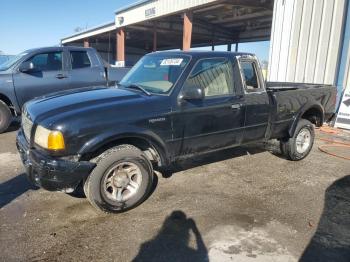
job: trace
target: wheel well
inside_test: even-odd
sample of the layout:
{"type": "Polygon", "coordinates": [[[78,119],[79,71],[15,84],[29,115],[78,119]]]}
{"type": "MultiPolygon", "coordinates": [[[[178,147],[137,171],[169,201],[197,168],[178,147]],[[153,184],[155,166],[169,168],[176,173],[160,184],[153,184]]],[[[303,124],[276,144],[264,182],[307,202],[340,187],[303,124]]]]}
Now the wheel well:
{"type": "Polygon", "coordinates": [[[81,156],[81,160],[88,161],[93,159],[100,155],[107,150],[114,147],[119,145],[126,144],[132,145],[138,148],[143,151],[149,160],[154,164],[155,164],[159,167],[164,165],[165,158],[164,158],[163,154],[161,154],[162,151],[155,145],[146,139],[137,137],[126,137],[128,138],[123,138],[114,140],[106,144],[105,144],[93,152],[91,153],[85,154],[81,156]]]}
{"type": "Polygon", "coordinates": [[[304,114],[300,118],[308,120],[316,126],[319,127],[323,125],[323,113],[320,109],[316,108],[311,108],[304,112],[304,114]]]}
{"type": "Polygon", "coordinates": [[[12,103],[10,99],[6,96],[2,94],[0,94],[0,100],[2,101],[8,106],[11,111],[12,115],[14,115],[15,111],[14,113],[14,108],[12,103]]]}

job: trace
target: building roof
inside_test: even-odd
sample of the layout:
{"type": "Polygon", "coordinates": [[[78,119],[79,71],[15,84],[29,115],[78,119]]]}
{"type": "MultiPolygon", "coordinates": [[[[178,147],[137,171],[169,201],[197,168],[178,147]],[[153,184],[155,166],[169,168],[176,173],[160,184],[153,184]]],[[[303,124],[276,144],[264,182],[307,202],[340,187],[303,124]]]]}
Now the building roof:
{"type": "Polygon", "coordinates": [[[64,43],[67,39],[71,40],[73,38],[78,37],[76,38],[81,38],[82,35],[87,35],[84,37],[86,37],[94,35],[99,34],[104,30],[110,31],[115,29],[115,21],[111,21],[113,22],[109,22],[93,27],[89,28],[79,32],[72,34],[61,39],[62,43],[64,43]]]}
{"type": "Polygon", "coordinates": [[[142,0],[117,10],[115,14],[115,21],[79,32],[62,39],[62,44],[75,43],[81,43],[86,39],[97,45],[103,42],[110,46],[110,43],[116,42],[116,30],[119,28],[125,28],[125,38],[126,46],[142,50],[146,50],[150,51],[153,43],[154,32],[156,32],[157,38],[157,49],[160,50],[181,48],[183,37],[183,13],[190,10],[195,18],[193,20],[192,47],[198,47],[212,45],[221,45],[240,42],[244,42],[264,40],[269,40],[271,33],[271,26],[273,15],[273,0],[266,0],[262,1],[254,0],[249,1],[245,0],[226,1],[218,0],[142,0]]]}
{"type": "Polygon", "coordinates": [[[121,12],[128,11],[130,9],[134,8],[138,6],[146,3],[149,2],[154,1],[152,0],[141,0],[131,4],[124,7],[122,7],[114,11],[115,14],[117,14],[121,12]]]}

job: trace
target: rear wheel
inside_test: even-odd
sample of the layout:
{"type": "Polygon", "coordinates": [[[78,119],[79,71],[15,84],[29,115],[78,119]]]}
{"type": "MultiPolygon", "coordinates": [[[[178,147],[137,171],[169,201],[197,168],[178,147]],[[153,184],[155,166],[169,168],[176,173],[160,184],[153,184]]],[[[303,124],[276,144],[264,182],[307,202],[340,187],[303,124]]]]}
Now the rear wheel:
{"type": "Polygon", "coordinates": [[[2,101],[0,101],[0,134],[6,131],[10,125],[12,120],[12,115],[10,110],[8,106],[2,101]]]}
{"type": "Polygon", "coordinates": [[[97,165],[87,179],[84,185],[85,194],[90,203],[96,208],[105,212],[117,213],[126,211],[137,206],[146,199],[151,189],[153,181],[153,170],[150,162],[141,150],[131,145],[120,145],[105,152],[96,159],[97,165]]]}
{"type": "Polygon", "coordinates": [[[293,137],[289,138],[289,139],[284,141],[280,141],[281,153],[289,159],[295,161],[301,160],[305,158],[310,152],[313,146],[315,135],[314,128],[313,124],[309,121],[304,119],[301,119],[298,124],[294,133],[293,137]]]}

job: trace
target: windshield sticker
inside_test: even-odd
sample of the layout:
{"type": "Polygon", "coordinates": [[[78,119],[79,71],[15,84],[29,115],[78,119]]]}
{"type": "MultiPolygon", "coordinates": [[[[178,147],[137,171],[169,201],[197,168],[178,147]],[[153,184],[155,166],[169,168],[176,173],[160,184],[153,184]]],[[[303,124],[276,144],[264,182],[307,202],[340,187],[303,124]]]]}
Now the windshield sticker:
{"type": "Polygon", "coordinates": [[[163,59],[160,65],[163,66],[177,66],[181,65],[181,64],[183,60],[182,58],[173,58],[171,59],[163,59]]]}

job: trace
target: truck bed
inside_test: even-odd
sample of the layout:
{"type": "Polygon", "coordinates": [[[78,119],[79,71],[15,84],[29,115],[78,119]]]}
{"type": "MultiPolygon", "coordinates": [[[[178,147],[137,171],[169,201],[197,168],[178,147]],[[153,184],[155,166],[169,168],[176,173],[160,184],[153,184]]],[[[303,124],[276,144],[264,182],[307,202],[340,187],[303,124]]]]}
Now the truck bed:
{"type": "Polygon", "coordinates": [[[273,91],[276,90],[276,91],[281,90],[281,91],[284,90],[302,89],[319,88],[327,87],[334,88],[334,86],[330,85],[317,84],[303,83],[285,82],[266,82],[266,88],[273,91]]]}
{"type": "Polygon", "coordinates": [[[287,130],[286,127],[290,126],[296,117],[304,112],[306,108],[315,107],[324,108],[324,119],[318,124],[329,121],[333,115],[336,101],[336,87],[331,85],[299,83],[279,82],[267,82],[266,87],[270,100],[272,113],[271,116],[271,138],[281,137],[281,130],[287,130]]]}

